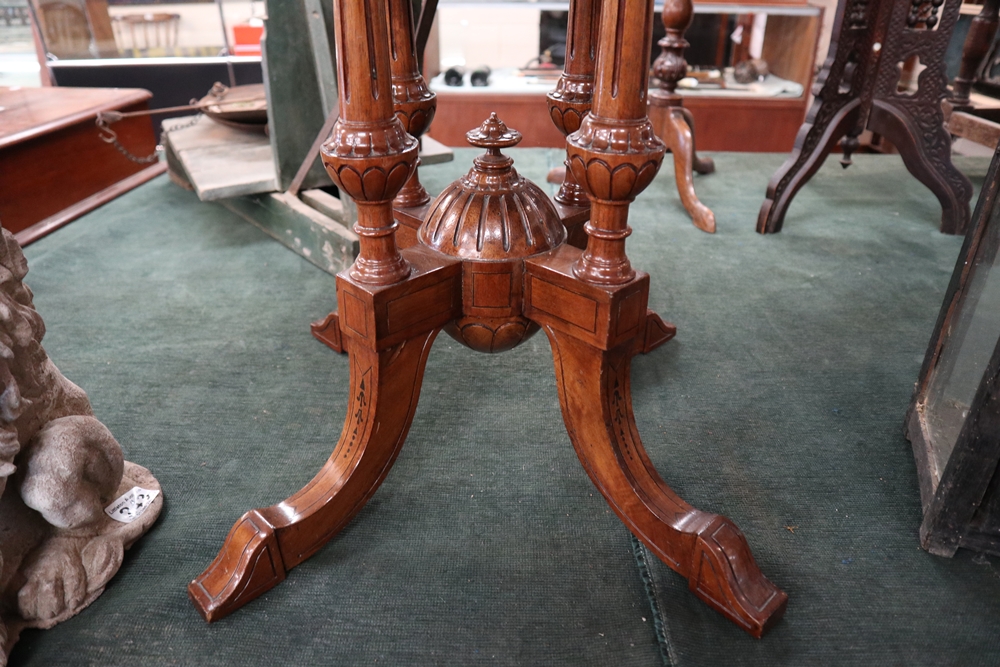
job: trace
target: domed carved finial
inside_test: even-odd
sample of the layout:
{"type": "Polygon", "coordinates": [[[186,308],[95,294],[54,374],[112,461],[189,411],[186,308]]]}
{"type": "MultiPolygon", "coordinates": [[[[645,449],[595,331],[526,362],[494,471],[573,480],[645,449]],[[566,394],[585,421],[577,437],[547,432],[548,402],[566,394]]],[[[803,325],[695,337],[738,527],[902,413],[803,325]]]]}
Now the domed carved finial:
{"type": "Polygon", "coordinates": [[[522,139],[521,133],[516,130],[510,129],[493,111],[489,118],[477,129],[470,131],[466,134],[467,140],[471,145],[489,150],[491,154],[496,154],[499,149],[516,146],[522,139]]]}
{"type": "Polygon", "coordinates": [[[522,134],[508,127],[494,112],[480,127],[467,133],[469,143],[487,151],[475,158],[472,169],[445,189],[431,205],[418,234],[420,243],[441,253],[463,259],[463,315],[445,327],[447,333],[470,348],[484,352],[500,352],[514,347],[538,330],[522,313],[523,259],[551,250],[565,241],[566,231],[551,200],[537,185],[519,175],[513,165],[513,159],[499,151],[519,144],[522,134]]]}

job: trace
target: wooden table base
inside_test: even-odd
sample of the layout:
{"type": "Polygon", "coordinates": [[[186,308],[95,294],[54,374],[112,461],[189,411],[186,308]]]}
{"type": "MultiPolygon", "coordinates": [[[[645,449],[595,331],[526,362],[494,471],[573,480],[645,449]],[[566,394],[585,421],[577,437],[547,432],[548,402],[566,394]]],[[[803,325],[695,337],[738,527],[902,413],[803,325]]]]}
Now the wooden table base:
{"type": "MultiPolygon", "coordinates": [[[[646,323],[630,313],[644,312],[650,278],[640,272],[632,282],[611,288],[582,284],[570,270],[582,252],[564,244],[550,254],[527,262],[526,271],[531,288],[524,312],[542,326],[552,345],[560,402],[566,426],[583,468],[624,524],[665,563],[689,580],[689,588],[702,600],[757,638],[782,617],[788,597],[761,573],[740,530],[729,518],[697,510],[676,495],[657,473],[642,444],[631,407],[630,361],[645,345],[646,323]],[[599,320],[597,331],[564,320],[566,313],[543,299],[555,292],[573,297],[593,308],[599,320]]],[[[335,320],[350,359],[350,402],[342,435],[327,463],[303,489],[275,506],[249,511],[234,525],[217,557],[187,589],[200,614],[209,622],[222,618],[283,581],[288,571],[315,553],[356,515],[383,481],[402,446],[415,411],[427,357],[436,334],[461,304],[461,264],[419,246],[402,251],[417,275],[390,289],[372,290],[353,283],[346,271],[337,278],[341,317],[335,320]],[[452,296],[440,302],[450,307],[414,322],[402,337],[391,331],[382,340],[361,339],[356,328],[389,302],[401,310],[424,313],[427,292],[452,296]]]]}
{"type": "Polygon", "coordinates": [[[288,571],[316,552],[357,514],[387,475],[405,439],[413,417],[431,344],[441,329],[470,348],[489,353],[509,350],[541,329],[551,341],[563,420],[584,469],[622,522],[665,563],[688,579],[693,593],[755,637],[760,637],[784,612],[788,597],[761,573],[741,532],[729,519],[695,509],[678,497],[658,475],[642,444],[633,415],[630,381],[630,358],[670,339],[674,330],[648,308],[649,276],[632,268],[625,251],[630,203],[653,181],[667,148],[654,134],[645,110],[653,0],[606,2],[601,6],[593,107],[567,141],[567,168],[589,199],[590,210],[578,248],[567,241],[583,221],[577,206],[556,207],[542,189],[518,175],[504,149],[516,145],[522,137],[494,114],[466,137],[483,150],[465,176],[451,184],[428,206],[393,212],[391,203],[416,167],[416,143],[394,115],[387,77],[389,54],[387,28],[405,14],[396,1],[334,0],[339,78],[346,93],[340,99],[340,117],[321,155],[334,182],[358,205],[359,256],[353,267],[337,276],[337,312],[313,329],[319,338],[349,353],[351,394],[345,425],[331,457],[309,484],[280,504],[248,512],[233,526],[217,558],[188,587],[191,599],[206,621],[220,619],[284,580],[288,571]],[[367,39],[346,39],[345,26],[367,25],[367,39]],[[408,240],[396,241],[401,226],[408,240]]]}

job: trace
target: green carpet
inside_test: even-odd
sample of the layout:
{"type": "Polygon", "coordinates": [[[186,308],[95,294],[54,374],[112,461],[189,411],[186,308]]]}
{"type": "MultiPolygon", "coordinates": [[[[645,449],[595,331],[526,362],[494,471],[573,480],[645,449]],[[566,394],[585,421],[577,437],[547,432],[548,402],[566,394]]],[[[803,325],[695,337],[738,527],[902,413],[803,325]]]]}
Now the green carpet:
{"type": "MultiPolygon", "coordinates": [[[[334,309],[334,279],[228,212],[158,178],[28,248],[29,282],[49,330],[44,345],[61,371],[88,391],[96,414],[116,434],[130,459],[151,469],[164,488],[166,507],[157,525],[130,553],[104,595],[80,615],[47,632],[26,632],[11,657],[11,665],[640,665],[985,665],[1000,662],[1000,571],[995,560],[963,552],[949,561],[918,549],[920,510],[915,465],[902,432],[903,416],[961,241],[937,233],[939,210],[933,196],[908,175],[897,157],[861,156],[844,172],[833,159],[798,196],[779,235],[764,238],[752,231],[767,181],[784,156],[719,154],[717,174],[695,179],[700,197],[717,214],[719,230],[713,237],[693,229],[677,198],[669,165],[635,205],[629,249],[634,265],[653,275],[650,305],[679,328],[678,338],[634,364],[634,406],[646,446],[666,481],[693,505],[730,516],[744,531],[764,572],[791,596],[786,616],[763,641],[754,641],[690,595],[683,580],[634,543],[583,473],[562,426],[548,342],[540,335],[506,355],[477,355],[441,334],[429,359],[423,394],[407,444],[381,489],[350,526],[277,588],[218,624],[205,625],[186,598],[185,585],[211,561],[233,521],[247,509],[277,502],[301,487],[324,462],[339,434],[346,406],[347,361],[311,338],[307,324],[334,309]]],[[[554,150],[511,150],[520,172],[539,181],[562,157],[554,150]]],[[[435,192],[466,170],[473,151],[459,150],[454,163],[421,169],[422,181],[435,192]]],[[[973,180],[983,180],[986,159],[959,162],[973,180]]]]}

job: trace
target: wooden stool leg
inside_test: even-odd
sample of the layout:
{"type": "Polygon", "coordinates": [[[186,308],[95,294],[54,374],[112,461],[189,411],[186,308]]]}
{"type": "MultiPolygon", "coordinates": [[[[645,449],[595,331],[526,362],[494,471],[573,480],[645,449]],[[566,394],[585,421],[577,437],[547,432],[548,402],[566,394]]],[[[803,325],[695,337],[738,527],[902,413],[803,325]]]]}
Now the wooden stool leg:
{"type": "Polygon", "coordinates": [[[695,226],[705,232],[714,233],[716,228],[714,214],[698,200],[694,190],[693,171],[703,174],[714,173],[715,166],[713,160],[697,158],[695,149],[692,113],[683,107],[683,100],[676,90],[677,82],[686,75],[688,67],[683,54],[689,44],[684,38],[684,34],[691,24],[694,12],[692,0],[666,0],[661,16],[666,35],[658,43],[662,49],[653,66],[653,70],[661,85],[649,93],[650,104],[659,110],[659,116],[665,119],[661,131],[662,139],[674,156],[675,175],[678,191],[685,208],[691,216],[695,226]]]}
{"type": "Polygon", "coordinates": [[[1000,21],[1000,0],[986,0],[983,4],[980,13],[972,21],[963,48],[959,72],[954,78],[951,98],[948,100],[954,110],[971,110],[970,95],[971,89],[979,69],[995,37],[1000,21]]]}
{"type": "Polygon", "coordinates": [[[679,107],[690,129],[692,136],[693,170],[698,173],[704,175],[710,174],[715,172],[715,165],[712,158],[706,158],[699,157],[697,153],[694,118],[690,110],[684,107],[679,107]]]}
{"type": "Polygon", "coordinates": [[[760,637],[783,615],[788,597],[762,574],[741,531],[729,518],[696,510],[675,494],[657,473],[642,444],[633,416],[630,388],[630,361],[633,351],[627,344],[606,352],[548,326],[546,330],[552,345],[560,400],[566,426],[580,460],[588,475],[626,526],[667,565],[689,580],[689,587],[698,597],[755,637],[760,637]]]}
{"type": "Polygon", "coordinates": [[[931,118],[922,117],[908,111],[905,101],[893,104],[880,100],[874,100],[868,127],[886,138],[898,149],[908,171],[936,195],[942,208],[940,231],[946,234],[965,234],[970,218],[969,202],[972,196],[972,184],[951,162],[951,139],[943,123],[943,114],[939,108],[931,118]]]}
{"type": "Polygon", "coordinates": [[[845,136],[850,129],[856,126],[859,118],[860,100],[856,98],[846,102],[839,98],[828,102],[818,99],[814,103],[805,123],[800,129],[792,152],[785,162],[772,177],[768,185],[766,198],[758,214],[757,232],[763,234],[780,232],[788,208],[795,195],[819,169],[840,138],[845,136]]]}
{"type": "Polygon", "coordinates": [[[695,156],[693,133],[682,110],[678,107],[668,108],[668,126],[669,130],[663,140],[673,155],[676,184],[682,203],[690,215],[695,226],[708,233],[714,233],[716,229],[714,214],[709,208],[700,202],[694,190],[693,171],[695,156]]]}
{"type": "Polygon", "coordinates": [[[384,480],[404,442],[416,407],[427,357],[437,329],[378,353],[361,344],[350,344],[350,404],[341,437],[330,458],[316,476],[301,490],[281,503],[246,513],[231,529],[217,557],[202,574],[188,585],[190,599],[206,621],[212,622],[229,614],[283,581],[288,571],[314,554],[356,515],[384,480]]]}

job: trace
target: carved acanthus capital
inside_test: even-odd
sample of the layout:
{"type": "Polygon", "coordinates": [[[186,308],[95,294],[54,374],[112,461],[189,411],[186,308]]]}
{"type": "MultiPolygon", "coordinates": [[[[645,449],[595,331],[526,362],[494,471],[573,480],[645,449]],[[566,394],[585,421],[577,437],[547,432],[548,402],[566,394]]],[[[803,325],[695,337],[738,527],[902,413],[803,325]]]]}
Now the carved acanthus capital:
{"type": "Polygon", "coordinates": [[[656,135],[648,118],[621,120],[602,118],[590,114],[584,118],[579,130],[567,138],[567,165],[578,182],[596,199],[611,202],[631,201],[651,183],[661,165],[665,152],[665,145],[656,135]]]}
{"type": "Polygon", "coordinates": [[[418,147],[418,141],[406,132],[399,120],[395,117],[380,123],[364,123],[340,120],[335,124],[331,138],[322,148],[322,158],[327,171],[338,187],[359,202],[374,203],[391,201],[409,178],[416,166],[418,147]]]}
{"type": "Polygon", "coordinates": [[[564,73],[560,78],[555,89],[547,96],[550,115],[554,124],[562,134],[567,135],[578,130],[584,116],[591,111],[593,95],[593,75],[577,75],[564,73]]]}

